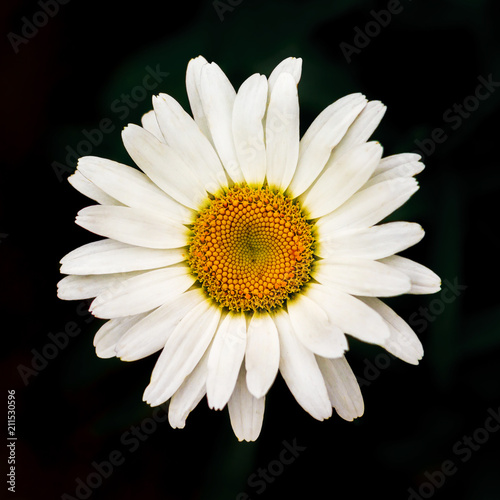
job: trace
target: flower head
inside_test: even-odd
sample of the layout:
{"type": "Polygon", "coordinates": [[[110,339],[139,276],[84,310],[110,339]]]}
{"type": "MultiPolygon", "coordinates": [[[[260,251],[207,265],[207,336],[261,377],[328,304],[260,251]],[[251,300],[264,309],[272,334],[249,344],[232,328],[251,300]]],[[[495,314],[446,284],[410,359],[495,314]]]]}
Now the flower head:
{"type": "Polygon", "coordinates": [[[98,356],[133,361],[162,350],[143,398],[154,407],[170,399],[169,420],[173,427],[183,427],[188,414],[206,394],[210,408],[221,409],[227,405],[233,428],[239,440],[256,440],[262,425],[265,398],[279,371],[299,404],[316,419],[330,418],[333,406],[341,417],[351,420],[363,414],[363,403],[358,384],[343,354],[349,349],[346,334],[380,346],[409,363],[417,364],[424,350],[410,326],[378,298],[410,293],[433,293],[440,289],[440,280],[431,270],[396,254],[417,243],[425,234],[418,224],[403,222],[378,223],[408,200],[419,187],[413,176],[424,168],[417,154],[400,154],[383,158],[379,142],[367,142],[385,113],[385,106],[356,93],[340,99],[321,112],[300,140],[298,92],[302,61],[291,57],[279,64],[268,78],[255,73],[236,91],[219,67],[199,56],[188,64],[186,83],[193,118],[170,96],[162,94],[153,98],[154,109],[142,118],[142,127],[130,124],[123,132],[124,145],[139,169],[92,156],[81,158],[70,182],[78,190],[98,203],[79,211],[76,223],[105,238],[74,250],[61,260],[61,272],[69,275],[59,282],[60,299],[94,299],[89,310],[97,317],[109,320],[98,330],[94,342],[98,356]]]}

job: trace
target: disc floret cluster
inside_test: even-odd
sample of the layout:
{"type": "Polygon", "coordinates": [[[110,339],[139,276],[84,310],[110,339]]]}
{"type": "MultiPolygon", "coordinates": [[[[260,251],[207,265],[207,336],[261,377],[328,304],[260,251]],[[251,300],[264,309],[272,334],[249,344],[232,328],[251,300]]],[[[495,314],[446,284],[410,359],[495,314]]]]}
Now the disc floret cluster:
{"type": "Polygon", "coordinates": [[[206,208],[200,212],[194,224],[189,250],[191,268],[207,294],[223,307],[236,311],[269,310],[283,305],[284,301],[299,290],[309,280],[313,261],[313,247],[314,239],[311,229],[298,203],[279,192],[275,192],[268,187],[252,188],[246,185],[236,185],[221,195],[214,198],[206,208]]]}

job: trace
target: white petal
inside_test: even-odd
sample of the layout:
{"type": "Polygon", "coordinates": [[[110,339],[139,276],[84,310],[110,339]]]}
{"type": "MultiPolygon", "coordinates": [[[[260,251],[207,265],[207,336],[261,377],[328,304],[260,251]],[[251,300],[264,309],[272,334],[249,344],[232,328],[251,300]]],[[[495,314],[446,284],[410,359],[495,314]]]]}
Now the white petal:
{"type": "Polygon", "coordinates": [[[82,275],[116,273],[152,269],[168,266],[186,260],[187,254],[186,249],[153,249],[133,246],[114,240],[106,239],[84,245],[74,250],[61,259],[61,273],[82,275]]]}
{"type": "Polygon", "coordinates": [[[121,203],[107,194],[101,189],[96,186],[85,177],[77,170],[75,173],[68,177],[68,182],[77,190],[84,195],[93,200],[103,205],[122,205],[121,203]]]}
{"type": "Polygon", "coordinates": [[[266,117],[266,148],[267,170],[266,176],[269,186],[278,188],[282,191],[286,190],[294,174],[297,164],[299,148],[299,106],[296,82],[290,73],[282,73],[278,78],[272,91],[266,117]]]}
{"type": "Polygon", "coordinates": [[[382,119],[386,111],[386,107],[379,101],[369,101],[357,117],[347,131],[343,138],[333,150],[329,161],[335,161],[352,148],[365,142],[370,138],[382,119]]]}
{"type": "Polygon", "coordinates": [[[278,333],[275,325],[269,314],[265,312],[260,313],[254,312],[248,327],[245,357],[245,366],[247,373],[246,377],[248,389],[252,395],[258,399],[265,396],[275,379],[278,371],[280,358],[278,333]]]}
{"type": "Polygon", "coordinates": [[[236,385],[232,395],[228,403],[228,408],[232,427],[235,434],[239,441],[255,441],[258,437],[262,427],[265,404],[265,397],[257,399],[248,391],[246,383],[246,372],[243,364],[242,364],[236,385]]]}
{"type": "Polygon", "coordinates": [[[151,110],[143,115],[141,119],[141,123],[144,129],[155,136],[159,141],[163,142],[165,141],[162,134],[160,129],[158,123],[154,110],[151,110]]]}
{"type": "Polygon", "coordinates": [[[399,178],[403,177],[412,177],[418,174],[424,169],[424,165],[420,162],[413,162],[387,171],[379,174],[370,178],[363,188],[364,189],[373,185],[387,180],[399,178]]]}
{"type": "Polygon", "coordinates": [[[331,286],[339,290],[349,294],[365,296],[393,296],[408,293],[411,286],[410,279],[402,272],[380,262],[362,259],[339,259],[334,262],[333,260],[326,261],[322,260],[317,261],[314,270],[314,279],[325,285],[331,286]]]}
{"type": "MultiPolygon", "coordinates": [[[[412,177],[421,172],[424,168],[424,164],[418,161],[411,161],[397,165],[396,165],[391,168],[380,171],[378,167],[370,179],[363,187],[363,189],[384,181],[401,177],[412,177]]],[[[379,164],[383,162],[383,158],[379,164]]],[[[402,154],[397,156],[403,156],[402,154]]]]}
{"type": "Polygon", "coordinates": [[[278,64],[274,69],[269,77],[269,97],[276,82],[281,74],[286,73],[291,74],[297,86],[301,78],[302,64],[302,58],[289,57],[278,64]]]}
{"type": "Polygon", "coordinates": [[[259,187],[263,185],[266,173],[266,149],[264,137],[263,119],[266,111],[268,87],[266,78],[262,75],[255,74],[248,78],[241,86],[236,96],[234,103],[232,121],[232,128],[235,148],[240,166],[247,183],[259,187]]]}
{"type": "Polygon", "coordinates": [[[188,223],[192,221],[194,213],[168,196],[160,189],[144,174],[136,169],[110,160],[88,156],[79,159],[77,170],[96,186],[121,203],[130,207],[149,211],[183,223],[188,223]]]}
{"type": "Polygon", "coordinates": [[[122,282],[131,277],[143,274],[140,272],[130,272],[126,273],[116,273],[100,275],[80,276],[68,276],[64,278],[57,284],[58,290],[57,294],[60,299],[67,300],[81,300],[95,297],[108,288],[122,282]]]}
{"type": "Polygon", "coordinates": [[[317,360],[324,377],[331,402],[334,407],[341,418],[350,421],[362,415],[364,411],[364,404],[359,385],[349,365],[344,357],[336,359],[330,359],[322,358],[318,356],[317,360]]]}
{"type": "Polygon", "coordinates": [[[130,123],[122,132],[123,142],[130,156],[143,172],[161,189],[175,200],[190,208],[196,210],[206,198],[206,192],[200,180],[172,148],[161,142],[143,128],[130,123]]]}
{"type": "Polygon", "coordinates": [[[316,223],[320,236],[329,234],[333,235],[336,231],[343,229],[366,228],[378,223],[406,202],[418,189],[418,185],[414,178],[399,178],[380,183],[358,192],[336,210],[329,214],[319,219],[316,223]]]}
{"type": "Polygon", "coordinates": [[[360,94],[353,94],[344,97],[329,106],[319,114],[301,139],[297,169],[289,187],[294,196],[299,196],[312,184],[324,167],[330,156],[332,150],[340,141],[349,127],[367,103],[364,96],[360,94]]]}
{"type": "Polygon", "coordinates": [[[232,134],[232,121],[233,107],[236,93],[233,87],[218,65],[213,63],[202,66],[201,71],[201,77],[199,90],[203,108],[214,144],[225,169],[234,182],[244,182],[243,174],[239,165],[232,134]]]}
{"type": "Polygon", "coordinates": [[[218,325],[221,313],[221,308],[212,305],[211,300],[206,300],[192,309],[180,322],[170,336],[153,370],[151,381],[144,394],[144,399],[152,406],[157,406],[170,398],[178,389],[184,380],[193,370],[207,349],[214,335],[218,325]]]}
{"type": "MultiPolygon", "coordinates": [[[[420,155],[413,153],[403,153],[389,156],[382,159],[378,165],[374,173],[374,176],[384,173],[388,172],[393,169],[403,167],[417,162],[421,159],[420,155]]],[[[410,174],[406,175],[410,177],[410,174]]]]}
{"type": "Polygon", "coordinates": [[[390,335],[385,341],[383,345],[388,352],[408,363],[416,365],[423,356],[423,348],[421,342],[408,324],[389,307],[379,299],[370,297],[360,297],[360,299],[378,313],[388,324],[390,331],[390,335]]]}
{"type": "Polygon", "coordinates": [[[384,224],[365,228],[339,230],[332,233],[321,232],[319,243],[315,248],[315,253],[325,259],[332,258],[332,259],[350,257],[370,259],[380,259],[395,254],[416,244],[422,239],[425,233],[420,224],[405,222],[392,222],[384,224]]]}
{"type": "Polygon", "coordinates": [[[167,94],[161,94],[153,98],[153,103],[159,125],[167,144],[171,146],[200,181],[208,192],[215,194],[222,187],[227,186],[227,179],[220,161],[214,149],[192,118],[187,114],[179,103],[167,94]]]}
{"type": "Polygon", "coordinates": [[[288,387],[301,407],[319,421],[329,418],[332,413],[332,409],[322,374],[318,367],[314,354],[298,340],[293,330],[288,314],[284,310],[272,316],[278,330],[280,345],[280,357],[279,370],[288,387]]]}
{"type": "Polygon", "coordinates": [[[169,337],[183,318],[195,307],[206,299],[205,295],[200,289],[196,288],[179,295],[165,303],[157,309],[147,315],[127,332],[116,346],[116,355],[124,361],[134,361],[145,357],[156,352],[164,347],[169,337]]]}
{"type": "Polygon", "coordinates": [[[174,298],[182,293],[191,286],[194,280],[185,266],[180,265],[146,272],[128,279],[101,292],[92,303],[90,309],[94,316],[102,318],[111,318],[136,314],[151,310],[174,298]]]}
{"type": "Polygon", "coordinates": [[[94,338],[94,344],[97,356],[101,358],[110,358],[116,356],[116,352],[115,349],[117,344],[130,328],[142,319],[146,315],[144,314],[136,315],[108,320],[97,332],[94,338]]]}
{"type": "Polygon", "coordinates": [[[333,358],[342,356],[344,351],[348,349],[347,341],[341,330],[335,325],[331,323],[325,311],[312,300],[303,294],[300,294],[292,300],[289,300],[287,307],[293,329],[297,336],[304,346],[313,352],[320,355],[333,358]]]}
{"type": "Polygon", "coordinates": [[[245,354],[246,342],[246,322],[244,313],[237,314],[228,313],[220,325],[213,341],[208,360],[207,393],[207,398],[210,409],[221,410],[227,403],[234,389],[240,368],[245,354]]]}
{"type": "Polygon", "coordinates": [[[395,255],[382,259],[380,261],[392,268],[397,270],[407,275],[411,281],[411,290],[407,293],[416,294],[430,294],[438,292],[441,288],[441,281],[438,275],[426,267],[409,259],[400,256],[395,255]]]}
{"type": "Polygon", "coordinates": [[[96,234],[129,244],[151,248],[179,248],[187,245],[188,239],[188,229],[180,223],[171,220],[164,216],[156,216],[151,213],[123,206],[108,206],[94,205],[83,209],[78,213],[75,222],[82,227],[96,234]]]}
{"type": "Polygon", "coordinates": [[[191,59],[188,65],[186,75],[186,87],[189,101],[193,116],[198,126],[204,135],[213,143],[209,128],[208,123],[203,107],[200,95],[201,70],[203,66],[209,64],[203,56],[198,56],[197,58],[191,59]]]}
{"type": "Polygon", "coordinates": [[[326,312],[330,321],[337,326],[344,332],[357,338],[362,341],[380,345],[389,337],[389,329],[383,319],[372,309],[355,297],[334,288],[312,283],[307,288],[307,296],[314,301],[326,312]]]}
{"type": "Polygon", "coordinates": [[[314,219],[330,213],[341,205],[363,186],[370,177],[382,155],[382,148],[379,143],[371,142],[352,148],[334,162],[327,162],[325,169],[310,189],[301,197],[301,201],[310,218],[314,219]]]}
{"type": "Polygon", "coordinates": [[[168,415],[169,422],[172,428],[184,428],[186,419],[189,414],[198,404],[206,393],[207,367],[208,354],[209,350],[207,351],[191,373],[186,378],[179,388],[172,397],[169,404],[168,415]]]}

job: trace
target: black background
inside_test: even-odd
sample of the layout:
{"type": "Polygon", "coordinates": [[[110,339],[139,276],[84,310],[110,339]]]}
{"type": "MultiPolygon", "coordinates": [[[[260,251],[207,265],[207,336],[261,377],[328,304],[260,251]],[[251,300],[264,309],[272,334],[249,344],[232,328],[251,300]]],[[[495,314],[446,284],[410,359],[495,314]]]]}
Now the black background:
{"type": "MultiPolygon", "coordinates": [[[[1,10],[2,111],[0,229],[1,299],[4,347],[1,352],[3,406],[7,406],[7,388],[17,392],[16,494],[8,493],[6,482],[0,488],[15,499],[85,498],[134,499],[354,498],[408,499],[412,488],[420,498],[491,500],[500,498],[500,432],[483,430],[490,413],[500,412],[500,308],[498,304],[498,202],[500,182],[498,148],[500,90],[494,86],[473,100],[481,78],[500,83],[499,3],[485,0],[369,1],[288,1],[154,2],[146,0],[136,3],[70,0],[31,33],[26,26],[42,8],[36,1],[3,2],[1,10]],[[167,92],[187,107],[184,79],[188,60],[200,54],[219,64],[237,88],[253,72],[268,74],[279,61],[291,55],[304,59],[300,86],[302,132],[323,108],[346,93],[359,91],[388,105],[388,111],[374,138],[382,142],[386,155],[421,149],[427,169],[419,176],[421,190],[391,218],[422,223],[427,237],[406,255],[434,269],[443,279],[443,291],[433,296],[405,296],[387,301],[416,329],[427,353],[417,368],[385,355],[380,348],[351,341],[348,359],[362,384],[366,414],[352,424],[334,416],[326,422],[317,422],[298,406],[279,377],[268,396],[263,430],[256,444],[238,443],[231,430],[227,411],[211,412],[203,400],[180,431],[150,419],[153,411],[141,400],[157,355],[132,363],[96,358],[91,338],[102,322],[87,315],[83,304],[57,300],[58,261],[65,253],[95,238],[73,223],[74,215],[89,202],[65,181],[74,166],[68,147],[84,155],[86,135],[94,138],[90,154],[128,162],[120,137],[121,129],[152,107],[140,88],[148,67],[168,73],[152,92],[167,92]],[[47,349],[50,336],[74,327],[79,333],[54,352],[47,349]],[[106,479],[94,473],[93,462],[109,461],[111,455],[122,459],[106,479]],[[302,447],[293,464],[278,465],[285,441],[302,447]],[[385,28],[376,28],[373,14],[389,7],[400,5],[385,28]],[[270,469],[272,482],[256,482],[254,474],[270,469]],[[131,428],[142,425],[143,441],[131,440],[131,428]],[[131,105],[119,108],[125,94],[136,96],[131,105]],[[91,490],[77,490],[78,481],[91,482],[91,490]],[[454,472],[446,477],[441,472],[444,463],[454,472]],[[95,132],[106,118],[107,133],[95,132]],[[36,357],[43,352],[54,358],[46,362],[36,357]],[[356,49],[346,58],[347,45],[356,49]]],[[[7,455],[1,462],[2,478],[7,472],[7,455]]]]}

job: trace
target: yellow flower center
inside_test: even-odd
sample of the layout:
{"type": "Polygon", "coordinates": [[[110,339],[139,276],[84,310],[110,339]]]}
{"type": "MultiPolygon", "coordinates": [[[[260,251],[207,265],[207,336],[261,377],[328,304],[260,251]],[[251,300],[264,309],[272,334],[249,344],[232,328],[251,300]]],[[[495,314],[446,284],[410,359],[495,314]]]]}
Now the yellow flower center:
{"type": "Polygon", "coordinates": [[[311,229],[298,204],[281,193],[271,191],[268,187],[258,188],[237,185],[211,200],[206,208],[200,211],[194,225],[189,250],[189,263],[198,280],[208,295],[224,307],[237,311],[243,311],[263,309],[269,310],[283,305],[284,301],[299,290],[310,279],[314,240],[311,229]]]}

